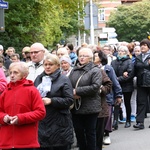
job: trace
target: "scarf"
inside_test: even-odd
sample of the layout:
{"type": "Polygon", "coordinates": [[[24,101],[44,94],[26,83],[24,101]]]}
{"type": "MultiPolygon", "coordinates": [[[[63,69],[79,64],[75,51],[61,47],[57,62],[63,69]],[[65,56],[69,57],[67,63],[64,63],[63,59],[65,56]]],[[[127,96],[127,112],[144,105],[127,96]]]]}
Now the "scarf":
{"type": "Polygon", "coordinates": [[[43,76],[42,78],[42,82],[38,85],[37,89],[38,89],[41,95],[41,97],[46,97],[47,93],[51,91],[51,87],[52,83],[51,78],[48,76],[43,76]]]}

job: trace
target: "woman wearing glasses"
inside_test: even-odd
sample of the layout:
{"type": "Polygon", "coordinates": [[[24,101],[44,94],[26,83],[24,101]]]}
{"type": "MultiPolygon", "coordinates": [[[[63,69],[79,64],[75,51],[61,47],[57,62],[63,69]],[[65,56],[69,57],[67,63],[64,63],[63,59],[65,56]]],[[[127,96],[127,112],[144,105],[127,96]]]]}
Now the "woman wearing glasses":
{"type": "Polygon", "coordinates": [[[81,48],[78,52],[78,61],[79,61],[73,69],[69,76],[71,82],[74,89],[73,91],[75,104],[73,110],[72,108],[72,113],[73,123],[77,140],[78,145],[80,150],[96,150],[96,127],[97,117],[101,109],[101,100],[99,95],[98,92],[100,88],[102,80],[102,77],[100,69],[93,63],[93,54],[91,49],[87,48],[81,48]]]}

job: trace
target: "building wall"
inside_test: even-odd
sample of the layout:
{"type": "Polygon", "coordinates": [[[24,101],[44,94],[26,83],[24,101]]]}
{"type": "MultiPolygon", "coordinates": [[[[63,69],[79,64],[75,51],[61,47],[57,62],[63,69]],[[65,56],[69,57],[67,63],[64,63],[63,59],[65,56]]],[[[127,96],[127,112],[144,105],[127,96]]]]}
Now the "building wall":
{"type": "Polygon", "coordinates": [[[119,5],[121,5],[121,0],[98,0],[95,2],[93,2],[99,6],[99,13],[100,11],[100,9],[104,9],[104,20],[102,20],[104,21],[100,20],[100,13],[99,14],[99,25],[98,23],[99,28],[105,27],[106,26],[106,22],[108,21],[111,11],[116,10],[119,5]]]}
{"type": "MultiPolygon", "coordinates": [[[[96,44],[98,44],[98,38],[99,34],[103,31],[101,31],[103,27],[106,27],[106,22],[108,21],[111,11],[113,11],[117,9],[117,7],[123,4],[129,4],[127,5],[131,4],[130,5],[134,2],[142,1],[140,0],[92,0],[93,3],[97,5],[99,9],[98,20],[98,29],[95,29],[94,34],[95,45],[96,44]],[[103,9],[104,11],[104,16],[101,17],[100,14],[100,9],[103,9]],[[100,20],[100,18],[103,18],[103,20],[100,20]]],[[[85,38],[82,38],[85,36],[81,35],[81,43],[85,42],[89,43],[90,43],[90,39],[89,35],[86,35],[85,38]],[[87,39],[85,41],[82,39],[87,39]]],[[[71,40],[67,39],[71,42],[76,44],[73,45],[78,46],[80,46],[76,43],[79,43],[76,41],[78,41],[74,36],[71,40]]],[[[87,2],[90,2],[90,0],[87,0],[87,2]]]]}

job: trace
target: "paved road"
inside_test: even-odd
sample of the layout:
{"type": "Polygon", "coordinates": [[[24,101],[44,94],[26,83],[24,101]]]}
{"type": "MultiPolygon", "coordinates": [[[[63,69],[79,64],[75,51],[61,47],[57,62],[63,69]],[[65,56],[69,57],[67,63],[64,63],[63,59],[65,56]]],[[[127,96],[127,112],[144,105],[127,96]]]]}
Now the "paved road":
{"type": "Polygon", "coordinates": [[[110,145],[106,146],[104,146],[103,150],[150,150],[150,127],[149,129],[150,121],[150,114],[148,114],[148,116],[145,120],[145,129],[143,130],[138,130],[133,128],[133,124],[135,124],[136,123],[132,123],[132,126],[129,128],[124,128],[124,124],[119,124],[119,126],[118,130],[114,131],[110,134],[111,140],[112,143],[110,145]]]}
{"type": "MultiPolygon", "coordinates": [[[[133,128],[133,124],[135,124],[136,123],[132,123],[132,126],[129,128],[124,128],[124,124],[119,124],[119,126],[118,130],[114,131],[110,134],[111,140],[112,143],[109,145],[105,145],[103,149],[104,150],[150,150],[150,127],[149,129],[150,121],[150,114],[148,114],[148,116],[145,120],[145,129],[143,130],[138,130],[133,128]]],[[[72,150],[79,150],[76,148],[72,148],[72,150]]]]}

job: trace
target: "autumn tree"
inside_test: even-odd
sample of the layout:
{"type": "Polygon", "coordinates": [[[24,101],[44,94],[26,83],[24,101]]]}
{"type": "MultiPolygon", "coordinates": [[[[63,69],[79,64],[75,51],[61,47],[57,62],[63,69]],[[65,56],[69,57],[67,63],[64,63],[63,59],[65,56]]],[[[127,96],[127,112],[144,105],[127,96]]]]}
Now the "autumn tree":
{"type": "MultiPolygon", "coordinates": [[[[64,35],[64,33],[66,33],[65,35],[68,36],[77,32],[78,27],[78,23],[77,12],[78,12],[78,4],[82,3],[82,0],[6,0],[9,4],[9,9],[5,10],[5,32],[1,33],[0,34],[0,44],[4,45],[5,49],[6,48],[10,46],[14,46],[19,52],[25,46],[30,45],[34,42],[40,42],[44,44],[47,48],[60,41],[64,35]]],[[[79,8],[80,9],[82,13],[82,7],[79,8]]]]}
{"type": "Polygon", "coordinates": [[[118,33],[118,37],[119,41],[127,41],[129,42],[133,40],[137,40],[139,41],[147,37],[147,32],[149,32],[150,30],[150,9],[149,0],[143,0],[145,1],[133,3],[132,5],[122,5],[119,7],[118,7],[116,11],[112,12],[107,23],[107,26],[112,27],[114,27],[116,30],[117,35],[118,33]]]}

